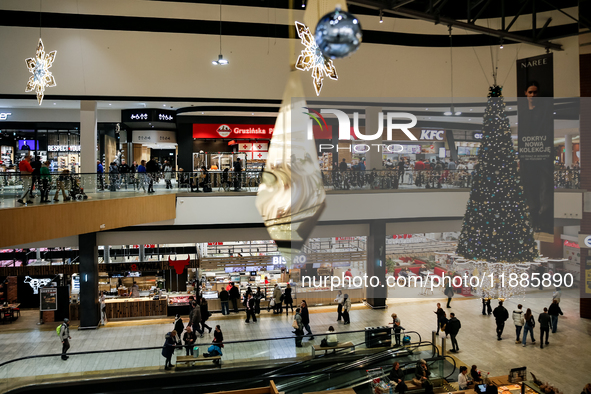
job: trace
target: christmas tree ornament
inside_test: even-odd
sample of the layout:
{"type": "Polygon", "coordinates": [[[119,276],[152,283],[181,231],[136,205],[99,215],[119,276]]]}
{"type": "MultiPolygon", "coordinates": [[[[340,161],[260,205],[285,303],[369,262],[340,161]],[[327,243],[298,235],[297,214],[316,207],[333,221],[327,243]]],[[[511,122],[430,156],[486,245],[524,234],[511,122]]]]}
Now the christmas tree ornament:
{"type": "Polygon", "coordinates": [[[359,20],[353,15],[336,7],[335,10],[325,15],[319,20],[315,30],[314,38],[320,50],[325,57],[332,59],[343,58],[349,56],[357,51],[362,41],[362,30],[359,20]]]}

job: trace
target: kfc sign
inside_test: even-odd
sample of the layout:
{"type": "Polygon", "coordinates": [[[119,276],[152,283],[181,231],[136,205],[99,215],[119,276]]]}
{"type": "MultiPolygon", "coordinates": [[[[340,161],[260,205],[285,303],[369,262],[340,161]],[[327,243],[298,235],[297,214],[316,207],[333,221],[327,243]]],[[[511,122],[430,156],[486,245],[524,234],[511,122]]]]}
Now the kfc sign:
{"type": "Polygon", "coordinates": [[[437,140],[441,141],[444,139],[444,135],[445,131],[443,130],[421,130],[420,140],[437,140]]]}
{"type": "Polygon", "coordinates": [[[193,124],[193,138],[198,139],[220,138],[237,139],[271,139],[273,133],[274,125],[258,125],[236,124],[193,124]]]}

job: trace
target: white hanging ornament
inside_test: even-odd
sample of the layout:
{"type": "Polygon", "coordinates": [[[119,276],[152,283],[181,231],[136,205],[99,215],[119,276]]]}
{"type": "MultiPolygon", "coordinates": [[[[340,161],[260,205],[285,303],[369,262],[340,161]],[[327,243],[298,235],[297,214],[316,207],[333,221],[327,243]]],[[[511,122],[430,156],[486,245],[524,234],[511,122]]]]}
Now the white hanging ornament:
{"type": "Polygon", "coordinates": [[[28,69],[33,75],[30,77],[26,87],[25,92],[35,91],[39,105],[41,105],[46,87],[52,87],[56,86],[56,81],[49,68],[51,68],[56,56],[57,51],[53,51],[47,54],[45,52],[43,43],[40,37],[35,57],[26,59],[25,61],[28,69]]]}

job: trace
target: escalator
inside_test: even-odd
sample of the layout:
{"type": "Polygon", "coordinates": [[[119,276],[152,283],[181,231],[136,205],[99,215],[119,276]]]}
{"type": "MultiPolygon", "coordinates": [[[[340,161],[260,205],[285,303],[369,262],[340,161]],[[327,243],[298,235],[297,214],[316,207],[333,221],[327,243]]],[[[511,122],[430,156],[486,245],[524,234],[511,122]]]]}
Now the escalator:
{"type": "Polygon", "coordinates": [[[278,359],[276,364],[262,365],[243,365],[217,368],[178,370],[171,373],[161,373],[96,379],[90,376],[86,379],[69,382],[38,384],[10,391],[10,393],[29,393],[41,391],[46,394],[69,392],[95,394],[93,393],[111,393],[142,394],[153,393],[166,394],[209,393],[221,391],[244,390],[268,385],[270,380],[274,381],[279,391],[288,394],[295,394],[339,388],[354,387],[357,393],[371,393],[370,382],[365,371],[369,369],[383,367],[385,373],[389,373],[394,361],[398,361],[403,368],[408,368],[407,379],[410,379],[417,361],[422,358],[438,370],[437,376],[444,377],[455,372],[455,364],[451,358],[442,357],[430,342],[417,342],[402,348],[372,349],[364,349],[353,354],[347,349],[303,361],[281,365],[278,359]],[[432,350],[426,351],[419,348],[432,350]]]}

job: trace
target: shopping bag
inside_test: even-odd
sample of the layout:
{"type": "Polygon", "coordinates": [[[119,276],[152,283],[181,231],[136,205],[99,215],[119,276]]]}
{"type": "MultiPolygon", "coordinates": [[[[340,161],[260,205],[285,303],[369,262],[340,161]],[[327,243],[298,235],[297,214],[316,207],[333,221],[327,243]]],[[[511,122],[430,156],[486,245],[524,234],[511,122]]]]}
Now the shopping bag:
{"type": "Polygon", "coordinates": [[[199,357],[199,348],[198,346],[194,346],[193,349],[193,357],[195,358],[199,357]]]}

